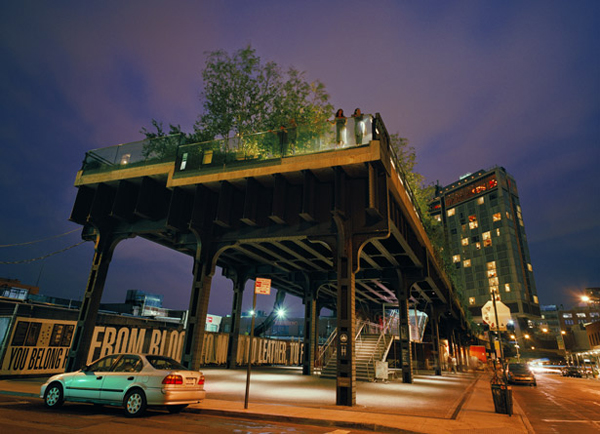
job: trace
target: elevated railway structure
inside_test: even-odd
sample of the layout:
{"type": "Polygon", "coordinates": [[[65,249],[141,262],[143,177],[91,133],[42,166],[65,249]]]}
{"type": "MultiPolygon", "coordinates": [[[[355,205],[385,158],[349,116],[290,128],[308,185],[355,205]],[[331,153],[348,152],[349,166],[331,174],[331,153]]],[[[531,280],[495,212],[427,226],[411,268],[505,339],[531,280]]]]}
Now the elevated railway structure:
{"type": "Polygon", "coordinates": [[[89,151],[75,181],[78,192],[70,219],[83,226],[82,238],[95,241],[95,254],[66,369],[79,369],[90,345],[95,319],[113,251],[121,240],[138,236],[193,257],[194,261],[188,324],[182,359],[189,368],[199,369],[212,278],[218,265],[234,283],[234,291],[228,365],[234,365],[240,326],[242,292],[247,279],[270,278],[275,289],[301,298],[305,306],[304,374],[312,374],[316,357],[316,319],[323,306],[337,314],[336,354],[337,405],[355,405],[356,384],[355,333],[357,312],[381,312],[381,305],[397,305],[403,381],[412,382],[412,360],[409,329],[409,304],[431,314],[434,348],[438,348],[438,321],[452,321],[456,329],[468,332],[462,305],[424,229],[411,192],[389,142],[389,137],[380,115],[351,118],[344,123],[303,126],[197,144],[184,144],[177,135],[89,151]]]}

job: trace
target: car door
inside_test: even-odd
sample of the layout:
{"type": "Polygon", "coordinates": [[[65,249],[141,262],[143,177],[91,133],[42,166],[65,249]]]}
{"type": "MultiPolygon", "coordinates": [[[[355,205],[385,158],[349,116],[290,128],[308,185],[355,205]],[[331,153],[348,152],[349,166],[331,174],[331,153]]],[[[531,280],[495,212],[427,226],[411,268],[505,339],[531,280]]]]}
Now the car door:
{"type": "Polygon", "coordinates": [[[98,401],[100,398],[100,392],[105,375],[110,371],[112,366],[119,356],[111,355],[98,360],[92,364],[74,374],[66,384],[65,393],[67,398],[72,398],[82,400],[87,400],[98,401]]]}
{"type": "Polygon", "coordinates": [[[143,365],[139,356],[135,355],[124,355],[121,359],[116,362],[111,371],[105,374],[102,383],[100,393],[100,401],[108,403],[115,403],[119,404],[123,401],[125,393],[128,389],[136,380],[137,376],[143,365]]]}

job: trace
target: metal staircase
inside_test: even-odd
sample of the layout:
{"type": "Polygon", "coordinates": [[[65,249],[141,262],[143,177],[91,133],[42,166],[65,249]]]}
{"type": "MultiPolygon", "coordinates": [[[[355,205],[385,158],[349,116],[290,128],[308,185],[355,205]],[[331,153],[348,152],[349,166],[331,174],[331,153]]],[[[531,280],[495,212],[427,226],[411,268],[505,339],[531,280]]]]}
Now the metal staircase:
{"type": "MultiPolygon", "coordinates": [[[[394,338],[394,335],[378,334],[371,334],[363,333],[358,336],[355,342],[356,366],[356,379],[366,381],[375,381],[375,374],[376,362],[381,361],[385,361],[394,338]]],[[[320,374],[324,378],[336,378],[337,372],[337,353],[335,349],[328,358],[320,374]]]]}

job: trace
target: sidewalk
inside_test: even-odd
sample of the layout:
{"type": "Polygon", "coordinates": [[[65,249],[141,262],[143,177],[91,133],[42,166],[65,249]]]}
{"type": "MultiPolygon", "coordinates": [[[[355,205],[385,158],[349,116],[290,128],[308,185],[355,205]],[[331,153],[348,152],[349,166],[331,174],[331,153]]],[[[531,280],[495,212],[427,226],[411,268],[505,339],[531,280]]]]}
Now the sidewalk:
{"type": "MultiPolygon", "coordinates": [[[[335,406],[335,380],[322,380],[317,377],[299,376],[296,371],[274,370],[253,371],[248,409],[244,409],[245,382],[240,380],[245,374],[242,370],[203,369],[207,379],[207,399],[201,404],[189,406],[185,411],[194,413],[336,427],[348,429],[372,430],[380,432],[429,433],[458,433],[476,430],[482,433],[534,433],[518,403],[514,401],[514,415],[495,414],[488,374],[447,374],[443,376],[417,375],[413,384],[407,385],[395,381],[388,383],[360,383],[357,387],[357,407],[335,406]]],[[[0,379],[0,393],[18,396],[39,397],[39,389],[46,378],[0,379]]]]}

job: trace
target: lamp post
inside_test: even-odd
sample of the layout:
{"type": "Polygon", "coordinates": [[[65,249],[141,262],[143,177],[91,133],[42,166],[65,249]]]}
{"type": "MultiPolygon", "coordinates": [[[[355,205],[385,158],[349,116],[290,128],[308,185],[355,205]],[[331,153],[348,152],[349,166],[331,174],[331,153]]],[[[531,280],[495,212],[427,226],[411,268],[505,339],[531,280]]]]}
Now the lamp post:
{"type": "Polygon", "coordinates": [[[520,346],[519,346],[517,337],[515,334],[511,334],[510,336],[511,340],[513,340],[516,351],[517,361],[519,364],[520,360],[520,354],[519,350],[520,346]]]}

